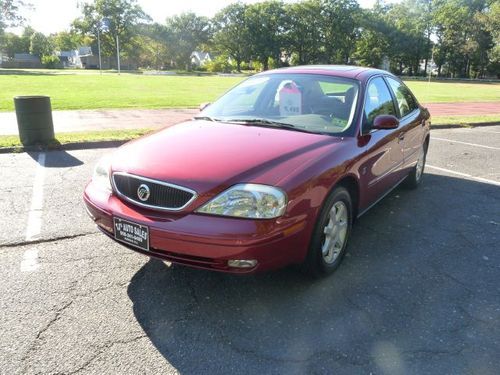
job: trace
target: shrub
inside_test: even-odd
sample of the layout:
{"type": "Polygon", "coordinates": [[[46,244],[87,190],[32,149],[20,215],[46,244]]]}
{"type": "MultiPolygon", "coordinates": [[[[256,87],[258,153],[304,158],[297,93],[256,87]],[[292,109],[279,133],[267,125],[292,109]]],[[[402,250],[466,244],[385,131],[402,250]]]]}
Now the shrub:
{"type": "Polygon", "coordinates": [[[228,56],[223,54],[218,56],[211,61],[206,64],[205,65],[208,71],[211,72],[216,72],[229,73],[233,70],[234,66],[233,65],[229,60],[228,56]]]}
{"type": "Polygon", "coordinates": [[[45,68],[51,69],[55,69],[58,68],[60,61],[60,60],[57,56],[51,55],[44,55],[46,56],[42,56],[41,60],[42,64],[45,68]]]}

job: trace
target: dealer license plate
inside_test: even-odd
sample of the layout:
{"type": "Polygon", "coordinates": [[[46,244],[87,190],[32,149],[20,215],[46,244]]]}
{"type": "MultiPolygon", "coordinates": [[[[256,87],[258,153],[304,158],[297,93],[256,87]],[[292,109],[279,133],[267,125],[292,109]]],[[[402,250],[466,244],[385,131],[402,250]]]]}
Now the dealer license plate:
{"type": "Polygon", "coordinates": [[[114,227],[115,239],[125,243],[147,251],[149,250],[149,228],[146,226],[116,217],[114,217],[114,227]]]}

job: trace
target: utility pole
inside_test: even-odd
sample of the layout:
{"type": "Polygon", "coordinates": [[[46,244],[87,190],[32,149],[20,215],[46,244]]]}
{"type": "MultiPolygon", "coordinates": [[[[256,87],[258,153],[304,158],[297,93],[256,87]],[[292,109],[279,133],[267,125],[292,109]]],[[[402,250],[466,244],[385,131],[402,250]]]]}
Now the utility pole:
{"type": "Polygon", "coordinates": [[[119,38],[117,33],[116,37],[116,40],[117,56],[118,75],[120,75],[121,70],[120,65],[120,55],[119,42],[119,38]]]}
{"type": "Polygon", "coordinates": [[[100,73],[102,76],[102,69],[101,52],[100,35],[100,24],[97,29],[98,46],[98,50],[99,66],[100,73]]]}

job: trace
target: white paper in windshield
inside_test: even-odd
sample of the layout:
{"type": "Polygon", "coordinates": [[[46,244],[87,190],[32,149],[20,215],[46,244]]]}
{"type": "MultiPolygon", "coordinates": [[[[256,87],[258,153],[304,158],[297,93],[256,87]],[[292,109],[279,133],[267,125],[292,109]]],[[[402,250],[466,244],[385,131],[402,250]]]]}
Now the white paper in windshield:
{"type": "Polygon", "coordinates": [[[302,112],[302,94],[300,90],[294,82],[289,82],[283,86],[279,92],[279,102],[280,116],[289,116],[300,115],[302,112]]]}

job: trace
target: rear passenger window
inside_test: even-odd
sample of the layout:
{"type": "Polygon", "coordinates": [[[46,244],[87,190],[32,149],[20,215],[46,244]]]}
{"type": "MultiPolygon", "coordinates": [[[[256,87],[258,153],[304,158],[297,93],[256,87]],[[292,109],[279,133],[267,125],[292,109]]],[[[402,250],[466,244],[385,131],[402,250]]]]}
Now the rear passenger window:
{"type": "Polygon", "coordinates": [[[371,80],[368,86],[367,93],[365,98],[364,113],[365,120],[363,128],[364,131],[368,131],[371,127],[376,116],[383,114],[386,115],[396,115],[396,113],[392,97],[388,88],[385,82],[380,76],[372,80],[371,80]]]}
{"type": "Polygon", "coordinates": [[[407,87],[403,84],[398,81],[391,78],[387,77],[387,80],[396,97],[401,117],[403,117],[415,110],[418,106],[413,96],[407,87]]]}

